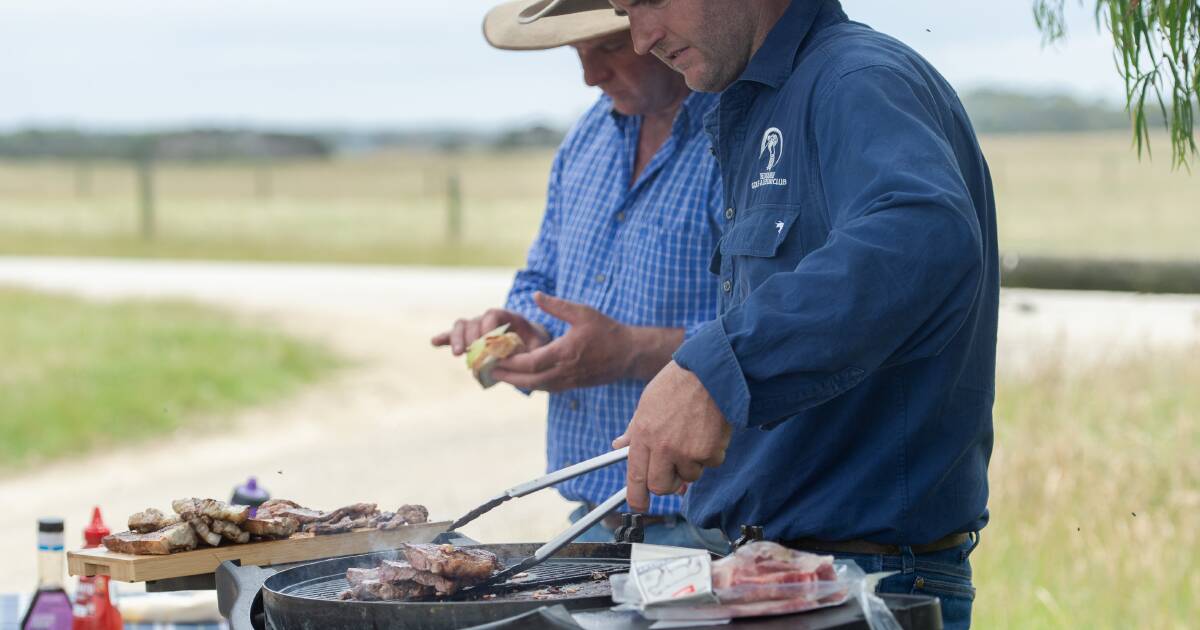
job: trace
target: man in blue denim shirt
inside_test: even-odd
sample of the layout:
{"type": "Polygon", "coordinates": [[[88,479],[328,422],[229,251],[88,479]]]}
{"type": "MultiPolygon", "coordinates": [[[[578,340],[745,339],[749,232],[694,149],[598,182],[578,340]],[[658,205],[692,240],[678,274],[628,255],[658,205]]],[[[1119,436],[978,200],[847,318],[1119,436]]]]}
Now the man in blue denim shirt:
{"type": "Polygon", "coordinates": [[[837,0],[612,0],[615,9],[630,16],[637,52],[652,52],[685,76],[692,89],[722,93],[718,109],[706,122],[722,172],[728,214],[735,215],[711,262],[721,290],[720,316],[686,341],[646,389],[630,427],[614,446],[631,445],[627,482],[631,508],[645,506],[648,496],[687,489],[685,516],[702,526],[719,526],[733,536],[741,524],[763,525],[767,537],[800,548],[854,558],[870,570],[897,569],[880,590],[938,594],[948,629],[968,627],[973,593],[968,556],[987,520],[987,467],[991,452],[998,283],[995,206],[988,170],[970,123],[954,91],[923,58],[898,41],[848,20],[837,0]]]}

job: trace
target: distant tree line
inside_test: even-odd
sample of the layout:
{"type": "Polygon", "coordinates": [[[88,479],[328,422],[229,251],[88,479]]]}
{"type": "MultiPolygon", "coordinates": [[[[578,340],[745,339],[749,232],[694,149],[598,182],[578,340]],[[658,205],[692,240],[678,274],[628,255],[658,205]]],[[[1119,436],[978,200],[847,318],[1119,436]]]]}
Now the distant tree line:
{"type": "MultiPolygon", "coordinates": [[[[142,157],[186,161],[252,160],[324,158],[334,154],[354,154],[396,149],[444,151],[477,150],[509,150],[556,147],[564,138],[565,130],[549,125],[537,123],[491,131],[460,129],[387,130],[373,131],[317,130],[305,134],[239,130],[196,129],[154,133],[108,133],[73,130],[33,129],[0,134],[0,159],[137,159],[142,157]]],[[[996,89],[980,89],[963,93],[963,101],[978,132],[985,133],[1077,132],[1128,129],[1129,115],[1118,105],[1101,102],[1089,102],[1064,94],[1037,94],[996,89]]]]}
{"type": "Polygon", "coordinates": [[[332,154],[334,148],[322,139],[307,135],[238,130],[192,130],[150,133],[123,133],[54,129],[27,129],[0,135],[0,158],[28,160],[45,159],[102,160],[159,159],[182,161],[254,160],[294,158],[326,158],[332,154]]]}

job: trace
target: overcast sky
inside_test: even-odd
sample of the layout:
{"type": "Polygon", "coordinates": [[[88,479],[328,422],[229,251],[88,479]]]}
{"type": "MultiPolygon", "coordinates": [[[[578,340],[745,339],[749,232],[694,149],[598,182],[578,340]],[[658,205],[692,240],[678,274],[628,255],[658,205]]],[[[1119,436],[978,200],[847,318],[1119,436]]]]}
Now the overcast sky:
{"type": "MultiPolygon", "coordinates": [[[[438,125],[492,126],[535,120],[570,121],[598,94],[582,85],[577,59],[570,49],[531,53],[500,52],[487,47],[480,34],[480,21],[490,0],[0,0],[0,127],[65,124],[92,127],[134,127],[191,124],[382,127],[409,128],[438,125]]],[[[1030,0],[842,0],[850,17],[903,39],[931,60],[959,90],[985,85],[1066,91],[1086,97],[1121,101],[1122,92],[1106,36],[1097,33],[1091,14],[1072,3],[1072,36],[1066,44],[1044,51],[1031,17],[1030,0]]]]}

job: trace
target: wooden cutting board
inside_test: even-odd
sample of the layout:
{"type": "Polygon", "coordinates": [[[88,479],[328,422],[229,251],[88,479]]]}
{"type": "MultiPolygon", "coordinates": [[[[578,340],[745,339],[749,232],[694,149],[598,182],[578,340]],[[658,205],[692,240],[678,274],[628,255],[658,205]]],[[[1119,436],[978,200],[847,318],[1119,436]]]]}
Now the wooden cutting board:
{"type": "Polygon", "coordinates": [[[347,533],[316,536],[304,532],[284,540],[222,545],[166,555],[135,555],[115,553],[103,548],[67,552],[68,570],[71,576],[109,575],[111,579],[126,582],[138,582],[212,573],[224,560],[237,560],[243,565],[261,566],[321,559],[396,548],[403,542],[428,543],[449,528],[450,520],[398,527],[394,530],[363,529],[347,533]]]}

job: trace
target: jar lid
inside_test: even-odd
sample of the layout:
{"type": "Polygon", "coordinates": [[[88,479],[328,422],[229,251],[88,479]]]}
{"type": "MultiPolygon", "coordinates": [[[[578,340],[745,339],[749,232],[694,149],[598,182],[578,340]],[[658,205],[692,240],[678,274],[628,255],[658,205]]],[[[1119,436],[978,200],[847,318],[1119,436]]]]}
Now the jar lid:
{"type": "Polygon", "coordinates": [[[62,518],[52,517],[38,519],[38,531],[42,533],[64,533],[64,522],[62,518]]]}

